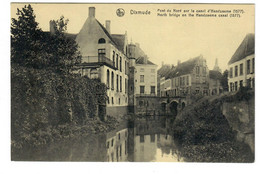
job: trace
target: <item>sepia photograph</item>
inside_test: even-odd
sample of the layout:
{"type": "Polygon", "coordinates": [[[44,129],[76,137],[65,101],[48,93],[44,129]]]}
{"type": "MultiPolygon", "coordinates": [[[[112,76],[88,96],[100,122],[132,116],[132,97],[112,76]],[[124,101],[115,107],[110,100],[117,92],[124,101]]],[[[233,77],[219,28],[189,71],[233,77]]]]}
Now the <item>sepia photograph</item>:
{"type": "Polygon", "coordinates": [[[153,3],[135,4],[131,3],[18,3],[11,3],[10,36],[10,66],[11,116],[10,151],[11,161],[40,162],[139,162],[224,163],[255,163],[255,4],[183,4],[171,3],[167,4],[153,3]]]}

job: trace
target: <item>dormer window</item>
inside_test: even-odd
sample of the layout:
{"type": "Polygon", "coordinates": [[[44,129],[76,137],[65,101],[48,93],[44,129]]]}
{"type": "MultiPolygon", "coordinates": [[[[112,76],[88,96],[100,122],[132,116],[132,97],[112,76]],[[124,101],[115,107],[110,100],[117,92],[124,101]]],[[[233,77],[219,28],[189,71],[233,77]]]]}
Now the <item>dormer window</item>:
{"type": "Polygon", "coordinates": [[[102,44],[107,42],[106,41],[104,38],[100,38],[98,41],[98,44],[102,44]]]}

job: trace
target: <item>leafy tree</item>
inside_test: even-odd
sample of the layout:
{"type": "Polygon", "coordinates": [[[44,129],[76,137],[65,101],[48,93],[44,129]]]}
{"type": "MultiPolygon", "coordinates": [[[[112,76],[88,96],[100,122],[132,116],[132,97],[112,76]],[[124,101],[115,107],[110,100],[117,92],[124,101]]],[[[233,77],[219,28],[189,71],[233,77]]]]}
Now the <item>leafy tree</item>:
{"type": "Polygon", "coordinates": [[[32,8],[31,5],[26,6],[25,4],[25,7],[21,9],[23,10],[17,9],[17,11],[18,19],[12,18],[11,29],[11,63],[16,63],[22,66],[37,68],[39,68],[46,63],[47,60],[38,55],[43,52],[43,45],[41,41],[43,31],[38,27],[38,23],[35,21],[35,17],[36,17],[32,8]]]}
{"type": "Polygon", "coordinates": [[[50,67],[54,68],[58,73],[64,73],[64,72],[68,73],[72,66],[81,61],[81,56],[79,51],[78,50],[78,46],[75,41],[75,40],[70,38],[66,36],[67,25],[69,20],[67,18],[65,21],[64,16],[61,16],[59,20],[53,20],[52,19],[51,24],[54,30],[53,33],[49,33],[48,35],[45,35],[45,44],[46,51],[49,56],[50,62],[50,67]]]}
{"type": "Polygon", "coordinates": [[[228,91],[228,70],[225,70],[223,73],[223,75],[221,79],[221,84],[223,88],[224,91],[228,91]]]}
{"type": "Polygon", "coordinates": [[[31,5],[25,6],[22,10],[18,9],[17,10],[18,19],[12,18],[11,31],[11,62],[18,64],[22,66],[36,68],[38,69],[50,67],[59,73],[65,72],[69,72],[70,68],[76,63],[80,62],[81,58],[77,45],[74,39],[66,36],[67,25],[69,20],[65,20],[62,15],[59,20],[53,21],[52,22],[54,29],[54,33],[44,32],[39,28],[38,24],[35,19],[36,17],[32,8],[31,5]]]}

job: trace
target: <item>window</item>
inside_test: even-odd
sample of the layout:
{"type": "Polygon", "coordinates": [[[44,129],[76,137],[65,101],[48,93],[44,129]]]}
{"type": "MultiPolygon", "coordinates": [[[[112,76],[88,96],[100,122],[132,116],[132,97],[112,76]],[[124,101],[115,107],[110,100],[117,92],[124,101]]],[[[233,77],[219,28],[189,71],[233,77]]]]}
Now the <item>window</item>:
{"type": "Polygon", "coordinates": [[[243,63],[241,63],[240,66],[240,75],[243,75],[243,63]]]}
{"type": "Polygon", "coordinates": [[[116,54],[116,68],[118,68],[118,54],[116,54]]]}
{"type": "Polygon", "coordinates": [[[230,78],[234,77],[233,76],[233,68],[230,68],[229,75],[230,78]]]}
{"type": "Polygon", "coordinates": [[[110,103],[109,96],[107,99],[107,104],[109,104],[110,103]]]}
{"type": "Polygon", "coordinates": [[[120,141],[120,133],[118,133],[118,138],[120,141]]]}
{"type": "Polygon", "coordinates": [[[125,74],[127,74],[127,62],[125,60],[125,74]]]}
{"type": "Polygon", "coordinates": [[[229,86],[230,88],[231,93],[233,91],[232,87],[232,83],[231,82],[229,86]]]}
{"type": "Polygon", "coordinates": [[[113,57],[112,55],[113,59],[113,65],[115,68],[115,51],[113,51],[113,57]]]}
{"type": "Polygon", "coordinates": [[[110,76],[110,73],[108,69],[107,72],[107,88],[111,87],[110,86],[110,78],[109,80],[110,76]]]}
{"type": "Polygon", "coordinates": [[[151,94],[155,94],[155,86],[151,86],[151,94]]]}
{"type": "Polygon", "coordinates": [[[252,60],[252,73],[254,73],[255,63],[254,57],[252,60]]]}
{"type": "Polygon", "coordinates": [[[121,73],[122,71],[122,57],[120,55],[120,60],[119,67],[121,73]]]}
{"type": "Polygon", "coordinates": [[[119,76],[117,74],[116,83],[117,89],[116,87],[118,93],[119,90],[119,83],[118,85],[119,81],[119,76]]]}
{"type": "Polygon", "coordinates": [[[119,97],[118,103],[120,106],[120,99],[119,97]]]}
{"type": "Polygon", "coordinates": [[[98,57],[101,58],[105,57],[106,52],[105,49],[98,49],[98,57]]]}
{"type": "Polygon", "coordinates": [[[140,94],[144,94],[145,88],[145,86],[140,86],[140,94]]]}
{"type": "Polygon", "coordinates": [[[151,73],[155,73],[155,69],[151,69],[151,73]]]}
{"type": "Polygon", "coordinates": [[[100,38],[98,41],[98,44],[102,44],[107,42],[106,41],[104,38],[100,38]]]}
{"type": "Polygon", "coordinates": [[[144,68],[142,68],[141,67],[140,72],[144,72],[144,68]]]}
{"type": "Polygon", "coordinates": [[[140,75],[140,82],[144,82],[144,75],[140,75]]]}
{"type": "Polygon", "coordinates": [[[107,148],[109,148],[109,140],[107,143],[107,148]]]}
{"type": "Polygon", "coordinates": [[[122,76],[120,76],[120,92],[122,92],[122,76]]]}
{"type": "Polygon", "coordinates": [[[238,66],[235,66],[235,77],[239,76],[238,75],[238,66]]]}
{"type": "Polygon", "coordinates": [[[186,79],[187,81],[187,85],[189,85],[189,77],[188,75],[186,79]]]}
{"type": "Polygon", "coordinates": [[[111,147],[113,147],[114,141],[114,139],[112,139],[111,142],[111,147]]]}
{"type": "Polygon", "coordinates": [[[112,99],[112,104],[114,104],[114,100],[112,96],[111,101],[112,99]]]}
{"type": "Polygon", "coordinates": [[[250,60],[247,60],[247,74],[250,74],[250,60]]]}
{"type": "Polygon", "coordinates": [[[238,84],[236,80],[235,85],[235,90],[236,92],[238,88],[238,84]]]}
{"type": "Polygon", "coordinates": [[[247,80],[247,87],[251,88],[251,78],[250,78],[248,79],[247,80]]]}
{"type": "Polygon", "coordinates": [[[114,90],[114,74],[112,70],[111,77],[111,90],[114,90]]]}
{"type": "Polygon", "coordinates": [[[125,79],[125,93],[127,93],[128,86],[127,81],[127,79],[125,79]]]}

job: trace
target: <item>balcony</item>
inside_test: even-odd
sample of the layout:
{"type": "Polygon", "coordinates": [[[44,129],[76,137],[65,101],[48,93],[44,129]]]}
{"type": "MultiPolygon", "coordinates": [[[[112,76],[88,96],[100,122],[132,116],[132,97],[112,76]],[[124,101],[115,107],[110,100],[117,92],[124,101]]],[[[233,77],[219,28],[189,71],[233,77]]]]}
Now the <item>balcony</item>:
{"type": "Polygon", "coordinates": [[[158,96],[154,93],[150,93],[152,94],[137,94],[134,96],[139,97],[154,97],[158,96]]]}
{"type": "Polygon", "coordinates": [[[108,58],[104,56],[83,56],[82,59],[82,65],[106,65],[114,69],[117,69],[114,65],[113,61],[108,58]]]}

